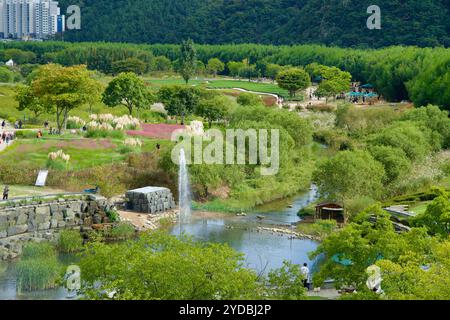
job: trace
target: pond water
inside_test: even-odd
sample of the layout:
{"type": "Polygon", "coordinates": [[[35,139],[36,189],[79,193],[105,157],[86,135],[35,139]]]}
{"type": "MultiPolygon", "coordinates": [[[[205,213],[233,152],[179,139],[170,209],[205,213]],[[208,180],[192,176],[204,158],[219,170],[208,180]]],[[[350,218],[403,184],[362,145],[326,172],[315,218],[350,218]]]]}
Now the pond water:
{"type": "MultiPolygon", "coordinates": [[[[182,225],[182,231],[191,235],[198,240],[222,243],[227,243],[233,248],[243,253],[245,257],[245,266],[254,269],[259,273],[266,273],[272,269],[280,267],[285,259],[297,264],[302,264],[306,262],[314,269],[314,262],[308,258],[308,253],[315,250],[318,243],[310,240],[290,239],[285,235],[281,236],[266,232],[257,232],[257,226],[289,226],[301,220],[297,215],[298,211],[315,200],[317,196],[317,190],[313,186],[311,190],[292,198],[272,203],[261,207],[243,217],[238,217],[231,214],[217,214],[194,212],[190,221],[182,225]]],[[[15,262],[0,263],[0,300],[8,300],[12,299],[23,300],[31,299],[48,300],[69,299],[70,293],[63,288],[42,291],[17,293],[16,287],[15,262]]],[[[174,226],[170,232],[175,235],[179,235],[180,231],[179,226],[174,226]]],[[[65,256],[59,257],[66,263],[71,263],[73,258],[65,256]]]]}
{"type": "MultiPolygon", "coordinates": [[[[201,212],[194,212],[190,221],[181,227],[181,231],[203,241],[226,243],[238,251],[245,254],[245,266],[254,269],[259,273],[266,273],[272,269],[281,267],[285,259],[297,264],[307,263],[311,266],[315,263],[308,258],[308,253],[315,250],[318,243],[310,240],[290,239],[288,236],[256,231],[259,226],[291,226],[300,221],[298,211],[317,199],[317,189],[313,186],[311,190],[293,198],[287,199],[258,208],[255,212],[247,213],[246,217],[238,217],[230,214],[206,215],[201,212]]],[[[170,233],[180,235],[180,226],[174,226],[170,233]]]]}

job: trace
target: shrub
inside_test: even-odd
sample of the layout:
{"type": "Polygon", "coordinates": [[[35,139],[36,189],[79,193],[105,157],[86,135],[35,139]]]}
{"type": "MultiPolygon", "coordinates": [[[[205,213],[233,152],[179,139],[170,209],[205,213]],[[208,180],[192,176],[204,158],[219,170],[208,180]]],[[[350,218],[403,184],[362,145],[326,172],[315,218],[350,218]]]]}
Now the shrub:
{"type": "Polygon", "coordinates": [[[60,234],[58,239],[58,243],[57,246],[59,251],[65,253],[73,253],[81,250],[83,242],[83,240],[81,236],[79,231],[75,230],[63,230],[60,234]]]}
{"type": "Polygon", "coordinates": [[[115,210],[107,210],[106,213],[107,216],[110,221],[111,222],[115,222],[119,221],[119,217],[120,219],[118,212],[115,210]]]}
{"type": "Polygon", "coordinates": [[[119,223],[112,228],[109,234],[110,237],[116,239],[127,239],[133,237],[135,234],[135,227],[129,223],[119,223]]]}
{"type": "Polygon", "coordinates": [[[36,132],[28,130],[19,130],[15,132],[16,138],[27,139],[32,139],[36,138],[36,132]]]}
{"type": "Polygon", "coordinates": [[[86,138],[105,138],[122,139],[124,138],[124,134],[122,131],[118,131],[98,130],[89,130],[85,135],[86,138]]]}
{"type": "Polygon", "coordinates": [[[301,223],[297,226],[297,230],[300,232],[311,235],[319,237],[323,239],[334,231],[335,231],[337,227],[337,223],[336,220],[317,220],[313,223],[301,223]]]}
{"type": "Polygon", "coordinates": [[[260,105],[262,102],[261,98],[257,95],[249,93],[241,93],[237,99],[238,104],[242,105],[243,106],[251,106],[260,105]]]}

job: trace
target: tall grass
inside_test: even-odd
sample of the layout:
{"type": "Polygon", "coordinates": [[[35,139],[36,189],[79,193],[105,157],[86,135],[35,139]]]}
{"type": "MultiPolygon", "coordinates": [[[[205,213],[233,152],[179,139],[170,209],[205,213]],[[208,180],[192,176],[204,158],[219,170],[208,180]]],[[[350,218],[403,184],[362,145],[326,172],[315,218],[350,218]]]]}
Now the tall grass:
{"type": "Polygon", "coordinates": [[[42,290],[54,288],[58,285],[58,281],[60,277],[62,269],[57,259],[55,247],[49,243],[29,243],[24,246],[21,259],[17,264],[16,270],[17,274],[17,289],[20,291],[29,291],[42,290]]]}
{"type": "Polygon", "coordinates": [[[57,257],[38,257],[40,258],[28,259],[23,259],[17,263],[17,267],[18,291],[27,291],[44,290],[54,288],[58,285],[58,280],[60,277],[61,271],[61,267],[56,258],[57,257]]]}
{"type": "Polygon", "coordinates": [[[83,240],[81,236],[79,231],[75,230],[63,230],[60,234],[58,240],[57,247],[60,252],[65,253],[74,253],[80,251],[82,248],[83,240]]]}
{"type": "Polygon", "coordinates": [[[56,257],[56,251],[54,246],[50,243],[38,243],[30,242],[23,247],[22,254],[22,260],[26,260],[39,258],[46,257],[56,257]]]}

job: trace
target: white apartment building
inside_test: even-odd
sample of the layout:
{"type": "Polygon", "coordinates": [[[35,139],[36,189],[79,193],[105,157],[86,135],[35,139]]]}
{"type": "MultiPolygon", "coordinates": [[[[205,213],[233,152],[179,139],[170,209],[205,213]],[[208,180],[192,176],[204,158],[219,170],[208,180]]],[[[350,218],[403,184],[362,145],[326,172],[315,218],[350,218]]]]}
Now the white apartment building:
{"type": "Polygon", "coordinates": [[[59,32],[64,32],[64,16],[61,16],[57,1],[49,0],[0,0],[0,34],[3,38],[26,39],[31,38],[44,39],[59,32]]]}

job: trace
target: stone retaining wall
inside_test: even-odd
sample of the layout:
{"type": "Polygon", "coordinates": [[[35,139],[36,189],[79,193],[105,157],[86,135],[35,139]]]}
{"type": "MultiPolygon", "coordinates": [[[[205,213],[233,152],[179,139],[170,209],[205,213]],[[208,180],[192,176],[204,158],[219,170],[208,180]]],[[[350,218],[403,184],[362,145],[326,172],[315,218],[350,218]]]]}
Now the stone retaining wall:
{"type": "Polygon", "coordinates": [[[90,195],[88,196],[82,196],[78,199],[66,199],[62,198],[46,203],[38,203],[21,206],[17,204],[9,207],[0,208],[0,260],[14,258],[16,254],[20,254],[20,249],[14,244],[23,241],[32,240],[33,238],[40,239],[47,239],[52,237],[52,231],[65,228],[73,228],[82,226],[89,227],[93,224],[97,224],[106,222],[105,211],[109,210],[110,206],[105,198],[97,196],[90,195]]]}
{"type": "Polygon", "coordinates": [[[153,214],[165,212],[172,209],[176,207],[174,199],[172,194],[170,190],[166,188],[158,187],[148,187],[129,191],[126,194],[128,209],[137,212],[153,214]]]}

